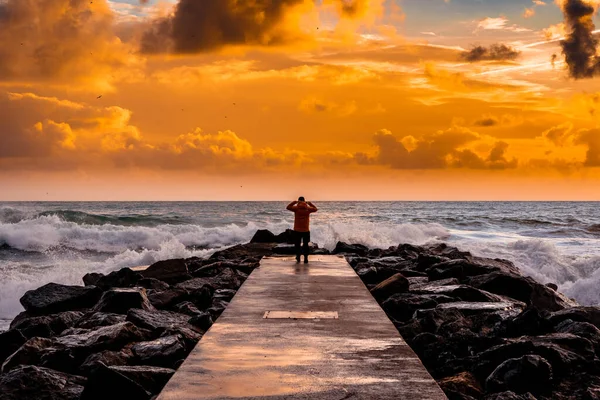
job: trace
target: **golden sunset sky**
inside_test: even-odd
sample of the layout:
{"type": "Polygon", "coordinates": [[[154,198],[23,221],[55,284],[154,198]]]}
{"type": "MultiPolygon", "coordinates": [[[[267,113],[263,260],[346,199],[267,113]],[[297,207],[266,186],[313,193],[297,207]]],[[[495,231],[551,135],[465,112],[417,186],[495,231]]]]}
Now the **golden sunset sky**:
{"type": "Polygon", "coordinates": [[[595,21],[600,0],[201,0],[156,1],[117,0],[0,0],[0,200],[278,200],[304,196],[317,200],[600,200],[600,75],[600,62],[596,57],[595,21]]]}

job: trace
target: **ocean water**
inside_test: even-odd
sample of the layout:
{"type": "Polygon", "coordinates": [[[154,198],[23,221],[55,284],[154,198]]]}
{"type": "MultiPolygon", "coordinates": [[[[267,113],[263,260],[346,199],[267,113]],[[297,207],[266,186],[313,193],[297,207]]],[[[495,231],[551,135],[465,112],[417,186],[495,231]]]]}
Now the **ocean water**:
{"type": "MultiPolygon", "coordinates": [[[[82,284],[81,277],[91,271],[105,273],[122,268],[148,264],[165,259],[208,255],[221,248],[249,241],[256,230],[265,228],[278,233],[292,226],[293,214],[285,210],[286,202],[0,202],[0,332],[22,308],[18,301],[24,292],[50,282],[69,284],[82,284]]],[[[557,283],[561,291],[587,305],[600,305],[600,203],[587,202],[315,202],[321,210],[311,218],[312,241],[332,250],[338,240],[383,248],[401,243],[422,244],[434,242],[445,242],[481,256],[506,258],[514,262],[524,273],[540,281],[557,283]]]]}

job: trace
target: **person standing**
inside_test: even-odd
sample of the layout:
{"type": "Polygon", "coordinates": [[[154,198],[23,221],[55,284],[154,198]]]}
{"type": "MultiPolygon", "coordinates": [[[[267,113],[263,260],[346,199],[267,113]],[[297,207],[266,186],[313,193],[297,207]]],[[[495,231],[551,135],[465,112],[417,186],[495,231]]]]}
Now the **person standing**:
{"type": "Polygon", "coordinates": [[[306,201],[304,197],[299,197],[298,201],[294,201],[287,206],[287,210],[294,212],[295,216],[294,225],[294,239],[297,264],[300,263],[301,258],[301,254],[304,254],[304,264],[308,263],[310,235],[310,214],[318,211],[318,208],[312,203],[306,201]]]}

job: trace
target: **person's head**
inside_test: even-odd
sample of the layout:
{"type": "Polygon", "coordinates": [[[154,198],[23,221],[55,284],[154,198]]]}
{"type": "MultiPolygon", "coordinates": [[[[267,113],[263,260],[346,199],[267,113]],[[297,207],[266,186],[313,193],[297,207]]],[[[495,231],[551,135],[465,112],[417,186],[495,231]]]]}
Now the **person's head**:
{"type": "Polygon", "coordinates": [[[300,197],[299,197],[298,201],[301,202],[305,202],[305,198],[302,196],[300,197]]]}

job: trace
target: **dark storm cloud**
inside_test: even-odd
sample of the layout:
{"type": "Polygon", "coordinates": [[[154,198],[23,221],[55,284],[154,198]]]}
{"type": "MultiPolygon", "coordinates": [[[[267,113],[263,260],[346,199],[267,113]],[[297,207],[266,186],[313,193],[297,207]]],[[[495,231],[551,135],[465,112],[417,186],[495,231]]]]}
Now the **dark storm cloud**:
{"type": "Polygon", "coordinates": [[[600,60],[597,55],[598,41],[594,36],[593,32],[595,28],[593,21],[593,17],[597,10],[597,6],[592,5],[582,0],[565,0],[562,5],[568,32],[565,39],[561,43],[562,50],[568,67],[570,76],[576,79],[581,79],[593,77],[600,72],[600,60]]]}
{"type": "Polygon", "coordinates": [[[176,6],[173,14],[165,18],[155,21],[145,34],[142,41],[142,51],[149,53],[156,53],[170,51],[178,53],[195,53],[217,49],[226,45],[238,45],[249,44],[274,45],[288,41],[287,31],[280,26],[289,8],[302,3],[302,0],[180,0],[176,6]]]}
{"type": "Polygon", "coordinates": [[[488,61],[492,61],[515,60],[520,54],[520,52],[514,48],[503,44],[492,44],[490,47],[478,46],[473,47],[472,49],[461,54],[462,58],[469,62],[488,61]]]}

